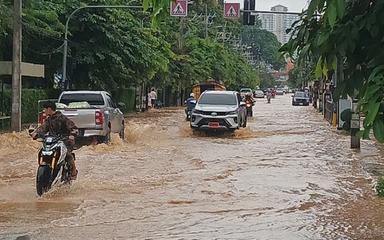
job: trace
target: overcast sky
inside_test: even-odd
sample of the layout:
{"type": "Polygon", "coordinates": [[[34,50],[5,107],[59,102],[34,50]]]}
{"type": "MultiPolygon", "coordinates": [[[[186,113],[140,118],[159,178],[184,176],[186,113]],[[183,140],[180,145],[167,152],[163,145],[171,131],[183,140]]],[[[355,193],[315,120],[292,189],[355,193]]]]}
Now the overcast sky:
{"type": "MultiPolygon", "coordinates": [[[[301,12],[303,8],[307,8],[307,1],[309,0],[256,0],[256,10],[270,10],[272,6],[279,5],[279,4],[288,7],[288,11],[295,12],[301,12]]],[[[242,7],[244,1],[242,0],[228,0],[225,2],[240,2],[242,7]]]]}

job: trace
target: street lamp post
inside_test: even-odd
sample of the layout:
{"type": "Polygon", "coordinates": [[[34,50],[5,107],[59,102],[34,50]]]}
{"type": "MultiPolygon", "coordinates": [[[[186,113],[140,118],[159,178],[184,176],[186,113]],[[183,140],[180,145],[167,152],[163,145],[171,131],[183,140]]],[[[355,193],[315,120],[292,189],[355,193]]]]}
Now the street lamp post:
{"type": "MultiPolygon", "coordinates": [[[[66,79],[67,61],[68,41],[68,30],[69,22],[72,16],[79,11],[83,9],[90,8],[122,8],[139,9],[143,9],[143,6],[123,5],[93,5],[91,6],[86,6],[80,7],[74,10],[68,17],[65,26],[64,46],[63,51],[63,77],[62,81],[65,85],[66,83],[66,79]]],[[[65,88],[68,89],[69,85],[68,83],[65,88]]],[[[134,2],[132,1],[127,4],[134,2]]]]}

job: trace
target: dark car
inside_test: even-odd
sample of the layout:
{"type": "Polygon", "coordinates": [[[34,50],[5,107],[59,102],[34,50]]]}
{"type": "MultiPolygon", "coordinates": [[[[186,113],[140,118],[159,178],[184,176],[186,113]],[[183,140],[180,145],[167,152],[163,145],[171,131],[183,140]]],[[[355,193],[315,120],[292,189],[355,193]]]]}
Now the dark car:
{"type": "Polygon", "coordinates": [[[294,95],[292,97],[292,105],[295,106],[299,105],[308,106],[309,104],[309,97],[308,93],[306,93],[302,91],[296,91],[294,95]]]}

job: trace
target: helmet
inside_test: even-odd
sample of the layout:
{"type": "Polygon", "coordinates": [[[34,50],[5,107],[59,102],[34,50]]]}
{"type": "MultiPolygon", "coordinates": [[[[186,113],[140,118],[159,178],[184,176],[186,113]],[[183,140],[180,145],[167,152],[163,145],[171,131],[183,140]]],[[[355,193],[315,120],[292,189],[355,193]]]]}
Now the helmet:
{"type": "Polygon", "coordinates": [[[190,97],[194,97],[195,96],[193,92],[192,94],[191,92],[190,97]]]}

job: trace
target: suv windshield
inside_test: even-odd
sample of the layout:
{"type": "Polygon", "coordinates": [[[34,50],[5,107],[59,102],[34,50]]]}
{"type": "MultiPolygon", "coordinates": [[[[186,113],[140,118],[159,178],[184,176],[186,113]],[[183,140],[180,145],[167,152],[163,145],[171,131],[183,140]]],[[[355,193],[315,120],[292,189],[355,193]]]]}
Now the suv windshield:
{"type": "Polygon", "coordinates": [[[100,94],[86,94],[82,93],[82,94],[77,93],[73,94],[72,93],[70,94],[65,94],[61,97],[60,102],[61,103],[68,105],[73,102],[88,102],[89,105],[94,106],[100,106],[104,105],[104,101],[102,95],[100,94]]]}
{"type": "Polygon", "coordinates": [[[204,94],[200,97],[199,102],[199,104],[218,105],[237,105],[237,100],[234,94],[204,94]]]}
{"type": "Polygon", "coordinates": [[[303,92],[297,92],[293,95],[295,95],[295,97],[306,97],[306,94],[303,92]]]}

